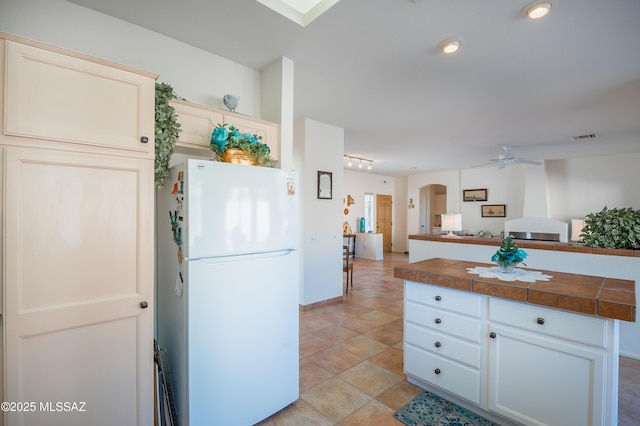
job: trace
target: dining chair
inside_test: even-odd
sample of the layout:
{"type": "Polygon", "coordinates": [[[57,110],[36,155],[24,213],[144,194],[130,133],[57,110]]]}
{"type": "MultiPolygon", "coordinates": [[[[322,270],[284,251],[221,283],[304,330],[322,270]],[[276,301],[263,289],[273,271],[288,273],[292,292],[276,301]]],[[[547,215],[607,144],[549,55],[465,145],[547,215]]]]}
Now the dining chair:
{"type": "Polygon", "coordinates": [[[343,272],[346,272],[346,287],[345,292],[348,293],[350,283],[353,290],[353,265],[348,245],[343,245],[343,272]]]}

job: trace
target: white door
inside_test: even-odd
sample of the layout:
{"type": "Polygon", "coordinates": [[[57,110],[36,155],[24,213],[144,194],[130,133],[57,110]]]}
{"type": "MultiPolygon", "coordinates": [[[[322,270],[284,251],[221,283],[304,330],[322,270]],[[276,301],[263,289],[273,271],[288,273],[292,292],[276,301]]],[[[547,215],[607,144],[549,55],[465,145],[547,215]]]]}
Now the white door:
{"type": "Polygon", "coordinates": [[[153,351],[152,322],[153,166],[150,161],[132,158],[36,149],[8,147],[5,152],[5,212],[3,233],[5,244],[3,256],[5,297],[3,306],[5,345],[4,373],[6,384],[5,401],[34,403],[32,412],[5,412],[5,424],[34,426],[45,425],[151,425],[153,421],[153,351]]]}

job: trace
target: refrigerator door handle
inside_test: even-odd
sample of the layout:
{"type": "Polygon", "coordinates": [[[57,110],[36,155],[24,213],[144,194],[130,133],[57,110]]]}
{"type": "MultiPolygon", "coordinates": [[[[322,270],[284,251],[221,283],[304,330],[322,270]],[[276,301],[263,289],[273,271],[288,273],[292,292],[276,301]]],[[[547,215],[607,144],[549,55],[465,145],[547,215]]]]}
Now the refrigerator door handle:
{"type": "Polygon", "coordinates": [[[199,261],[210,264],[232,262],[243,260],[251,260],[255,259],[276,257],[289,255],[296,250],[294,249],[282,249],[284,250],[279,250],[260,252],[248,253],[211,257],[191,258],[184,258],[188,261],[199,261]]]}

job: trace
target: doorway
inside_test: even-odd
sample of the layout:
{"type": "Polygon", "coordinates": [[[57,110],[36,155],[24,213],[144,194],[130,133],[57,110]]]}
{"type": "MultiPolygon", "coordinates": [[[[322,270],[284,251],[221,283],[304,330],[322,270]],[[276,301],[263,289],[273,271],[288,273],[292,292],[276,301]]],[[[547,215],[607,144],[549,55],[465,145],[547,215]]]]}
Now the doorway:
{"type": "Polygon", "coordinates": [[[392,196],[388,195],[376,195],[376,221],[377,233],[381,233],[383,237],[383,253],[387,253],[392,251],[392,200],[392,196]]]}
{"type": "Polygon", "coordinates": [[[446,213],[447,205],[447,186],[438,184],[433,184],[420,188],[420,234],[427,234],[439,231],[441,224],[441,215],[446,213]]]}

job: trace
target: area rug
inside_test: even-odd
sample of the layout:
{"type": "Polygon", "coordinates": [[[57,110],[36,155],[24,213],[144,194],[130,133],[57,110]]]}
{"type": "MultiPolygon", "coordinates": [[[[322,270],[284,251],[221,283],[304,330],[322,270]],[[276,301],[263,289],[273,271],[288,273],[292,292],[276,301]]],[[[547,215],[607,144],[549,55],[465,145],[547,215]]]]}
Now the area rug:
{"type": "Polygon", "coordinates": [[[424,392],[393,414],[395,418],[408,426],[500,426],[487,419],[465,409],[439,396],[429,392],[424,392]]]}

